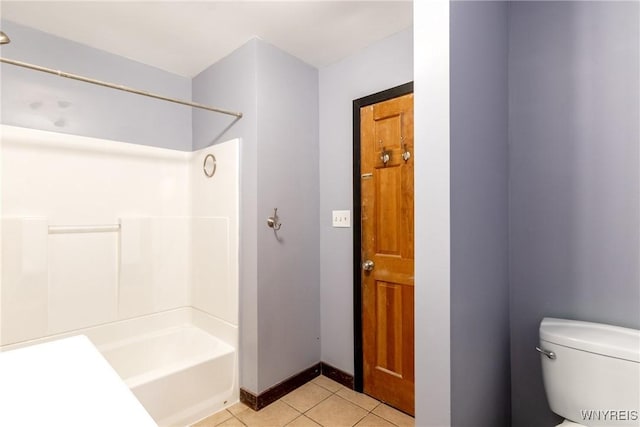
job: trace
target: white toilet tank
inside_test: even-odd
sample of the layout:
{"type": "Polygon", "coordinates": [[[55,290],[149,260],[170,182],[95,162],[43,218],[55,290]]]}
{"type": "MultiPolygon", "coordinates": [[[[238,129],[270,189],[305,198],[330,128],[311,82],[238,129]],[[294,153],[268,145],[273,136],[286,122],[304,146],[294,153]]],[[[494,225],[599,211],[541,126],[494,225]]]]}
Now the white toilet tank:
{"type": "Polygon", "coordinates": [[[543,379],[549,405],[552,411],[568,420],[586,426],[640,426],[640,331],[608,325],[578,321],[550,318],[543,318],[540,327],[540,344],[543,379]]]}

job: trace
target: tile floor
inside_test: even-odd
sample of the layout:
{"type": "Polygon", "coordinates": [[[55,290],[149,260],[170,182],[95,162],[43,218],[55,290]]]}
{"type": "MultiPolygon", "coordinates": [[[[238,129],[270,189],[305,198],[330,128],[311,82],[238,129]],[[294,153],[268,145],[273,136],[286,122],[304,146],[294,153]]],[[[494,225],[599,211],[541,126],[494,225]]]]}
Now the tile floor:
{"type": "Polygon", "coordinates": [[[285,426],[298,427],[349,427],[353,426],[364,427],[385,427],[392,426],[405,427],[414,426],[414,418],[392,408],[366,395],[355,392],[324,376],[319,376],[268,406],[257,412],[240,403],[217,413],[196,423],[192,427],[236,426],[261,427],[281,427],[285,426]]]}

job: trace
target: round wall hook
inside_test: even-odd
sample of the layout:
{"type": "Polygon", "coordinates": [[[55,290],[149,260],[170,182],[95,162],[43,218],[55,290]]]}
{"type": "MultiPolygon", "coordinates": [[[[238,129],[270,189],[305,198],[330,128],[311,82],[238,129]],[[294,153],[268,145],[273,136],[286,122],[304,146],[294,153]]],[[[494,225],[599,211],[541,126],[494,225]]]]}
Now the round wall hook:
{"type": "Polygon", "coordinates": [[[203,170],[205,175],[209,178],[213,177],[216,171],[217,166],[217,162],[215,156],[212,154],[207,154],[204,159],[203,166],[203,170]]]}

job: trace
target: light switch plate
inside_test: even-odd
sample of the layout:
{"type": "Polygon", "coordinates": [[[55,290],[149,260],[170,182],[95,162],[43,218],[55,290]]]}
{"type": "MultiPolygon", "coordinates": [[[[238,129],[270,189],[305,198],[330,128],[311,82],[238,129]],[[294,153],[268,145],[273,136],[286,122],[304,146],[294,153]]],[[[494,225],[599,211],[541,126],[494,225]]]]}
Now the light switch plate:
{"type": "Polygon", "coordinates": [[[332,210],[332,223],[333,227],[346,228],[351,227],[350,214],[350,210],[332,210]]]}

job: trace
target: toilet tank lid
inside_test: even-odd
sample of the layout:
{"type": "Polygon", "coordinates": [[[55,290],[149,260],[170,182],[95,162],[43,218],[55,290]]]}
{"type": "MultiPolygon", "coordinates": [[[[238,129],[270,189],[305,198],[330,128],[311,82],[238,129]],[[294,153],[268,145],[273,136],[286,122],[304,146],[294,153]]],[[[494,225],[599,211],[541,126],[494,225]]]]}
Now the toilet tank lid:
{"type": "Polygon", "coordinates": [[[540,325],[540,339],[548,342],[589,352],[640,363],[640,331],[638,330],[603,324],[572,320],[552,318],[544,318],[540,325]]]}

